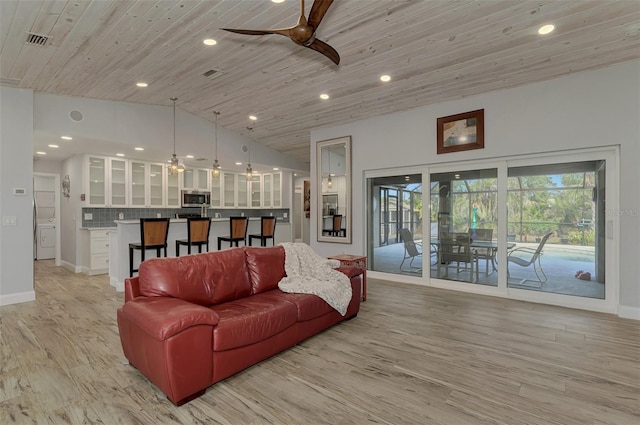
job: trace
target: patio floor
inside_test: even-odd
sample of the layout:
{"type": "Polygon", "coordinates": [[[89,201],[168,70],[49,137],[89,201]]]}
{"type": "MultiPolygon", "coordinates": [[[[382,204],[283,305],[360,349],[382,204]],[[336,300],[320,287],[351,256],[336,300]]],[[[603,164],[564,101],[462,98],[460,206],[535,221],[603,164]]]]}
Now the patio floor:
{"type": "MultiPolygon", "coordinates": [[[[510,272],[509,287],[584,297],[604,299],[605,284],[595,281],[594,247],[546,244],[541,259],[544,271],[548,278],[547,282],[540,284],[531,266],[526,268],[510,263],[510,272]],[[591,273],[591,281],[580,280],[574,276],[578,270],[591,273]],[[520,284],[523,279],[527,279],[524,283],[520,284]]],[[[401,242],[387,246],[375,248],[373,262],[370,261],[371,269],[375,271],[413,276],[422,276],[421,263],[421,257],[417,257],[413,263],[413,268],[409,266],[410,259],[406,260],[401,271],[400,266],[404,253],[404,246],[401,242]]],[[[497,272],[491,273],[491,265],[489,264],[490,275],[485,275],[485,259],[479,259],[479,281],[473,283],[486,285],[497,286],[497,272]]],[[[455,267],[449,269],[449,280],[469,281],[469,272],[456,273],[455,267]]],[[[537,248],[537,243],[517,243],[517,247],[526,247],[537,248]]],[[[436,278],[436,267],[434,264],[431,268],[431,276],[436,278]]],[[[431,264],[435,263],[435,256],[431,258],[431,264]]]]}

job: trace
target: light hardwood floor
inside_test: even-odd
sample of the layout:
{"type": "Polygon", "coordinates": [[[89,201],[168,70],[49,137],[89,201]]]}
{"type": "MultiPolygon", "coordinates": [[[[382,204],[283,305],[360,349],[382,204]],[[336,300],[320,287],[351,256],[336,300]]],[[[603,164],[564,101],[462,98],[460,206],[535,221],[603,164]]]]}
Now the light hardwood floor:
{"type": "Polygon", "coordinates": [[[369,279],[368,297],[357,318],[334,327],[208,389],[205,395],[179,408],[172,405],[159,390],[131,366],[123,365],[115,312],[124,298],[108,285],[106,276],[89,277],[54,267],[50,260],[36,262],[36,302],[0,307],[0,423],[74,424],[78,423],[131,424],[199,423],[244,424],[511,424],[640,424],[640,335],[638,322],[607,315],[369,279]]]}

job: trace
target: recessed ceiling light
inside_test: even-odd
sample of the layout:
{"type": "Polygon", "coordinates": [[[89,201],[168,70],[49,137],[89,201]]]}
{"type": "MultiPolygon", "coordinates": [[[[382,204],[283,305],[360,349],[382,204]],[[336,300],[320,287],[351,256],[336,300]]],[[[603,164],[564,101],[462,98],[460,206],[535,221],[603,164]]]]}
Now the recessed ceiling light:
{"type": "Polygon", "coordinates": [[[294,176],[297,176],[297,173],[294,173],[294,176]]]}
{"type": "Polygon", "coordinates": [[[545,35],[550,33],[555,30],[555,26],[551,24],[541,26],[538,30],[538,33],[541,35],[545,35]]]}
{"type": "Polygon", "coordinates": [[[37,151],[36,154],[41,155],[46,155],[46,152],[41,151],[37,151]]]}
{"type": "Polygon", "coordinates": [[[383,82],[389,82],[391,79],[390,75],[382,75],[381,77],[380,75],[380,80],[383,82]]]}
{"type": "Polygon", "coordinates": [[[192,155],[186,155],[186,158],[192,159],[195,157],[192,155]]]}
{"type": "Polygon", "coordinates": [[[235,165],[242,165],[242,162],[235,162],[235,165]]]}
{"type": "Polygon", "coordinates": [[[323,94],[320,94],[320,98],[324,100],[325,100],[329,99],[329,95],[325,93],[321,93],[323,94]]]}
{"type": "Polygon", "coordinates": [[[72,137],[68,136],[61,136],[61,139],[66,140],[72,140],[72,137]]]}
{"type": "Polygon", "coordinates": [[[48,147],[53,148],[59,148],[59,145],[51,144],[49,144],[48,147]]]}
{"type": "Polygon", "coordinates": [[[250,120],[255,121],[257,120],[257,116],[253,115],[250,115],[249,118],[250,120]]]}
{"type": "Polygon", "coordinates": [[[278,167],[274,167],[273,170],[275,171],[279,171],[279,168],[278,167]]]}
{"type": "Polygon", "coordinates": [[[142,88],[148,87],[148,84],[145,82],[139,82],[135,84],[137,85],[135,86],[142,88]]]}
{"type": "Polygon", "coordinates": [[[286,0],[271,0],[272,2],[277,4],[282,3],[286,0]]]}
{"type": "Polygon", "coordinates": [[[135,147],[134,149],[137,151],[144,151],[144,148],[140,147],[135,147]]]}
{"type": "Polygon", "coordinates": [[[203,40],[203,43],[208,46],[212,46],[217,44],[217,41],[213,39],[207,39],[203,40]]]}
{"type": "Polygon", "coordinates": [[[116,153],[116,156],[120,157],[124,157],[126,155],[122,153],[116,153]]]}

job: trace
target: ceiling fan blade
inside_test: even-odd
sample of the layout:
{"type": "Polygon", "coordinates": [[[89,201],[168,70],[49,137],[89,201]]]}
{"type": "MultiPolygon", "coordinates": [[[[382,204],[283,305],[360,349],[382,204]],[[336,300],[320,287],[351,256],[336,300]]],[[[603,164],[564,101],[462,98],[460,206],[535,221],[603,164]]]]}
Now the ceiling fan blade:
{"type": "Polygon", "coordinates": [[[315,0],[312,6],[307,23],[314,28],[318,27],[328,9],[332,5],[333,0],[315,0]]]}
{"type": "Polygon", "coordinates": [[[230,32],[247,35],[261,35],[276,34],[283,35],[289,37],[289,29],[281,29],[259,30],[254,30],[236,29],[220,28],[223,30],[230,32]]]}
{"type": "Polygon", "coordinates": [[[328,58],[332,61],[337,65],[340,63],[340,57],[337,51],[332,47],[326,43],[320,40],[316,39],[310,44],[305,46],[318,52],[322,54],[328,58]]]}

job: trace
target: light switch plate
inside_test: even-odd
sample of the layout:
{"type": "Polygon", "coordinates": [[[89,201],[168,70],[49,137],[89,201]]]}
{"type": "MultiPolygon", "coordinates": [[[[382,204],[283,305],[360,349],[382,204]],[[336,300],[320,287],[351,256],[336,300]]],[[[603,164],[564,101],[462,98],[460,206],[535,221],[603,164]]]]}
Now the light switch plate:
{"type": "Polygon", "coordinates": [[[3,216],[2,219],[2,225],[5,226],[16,226],[17,224],[17,217],[15,216],[3,216]]]}

